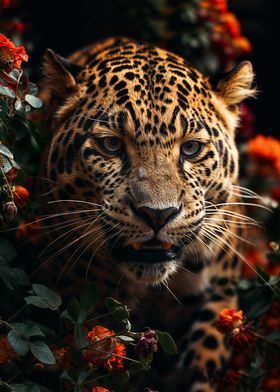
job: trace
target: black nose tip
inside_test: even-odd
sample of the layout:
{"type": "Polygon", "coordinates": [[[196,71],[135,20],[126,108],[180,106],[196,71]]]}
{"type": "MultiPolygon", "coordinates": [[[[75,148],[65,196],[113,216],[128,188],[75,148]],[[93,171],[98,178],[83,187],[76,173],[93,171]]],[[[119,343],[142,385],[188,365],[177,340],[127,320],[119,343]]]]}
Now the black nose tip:
{"type": "Polygon", "coordinates": [[[147,207],[140,207],[134,210],[136,214],[140,217],[151,227],[156,231],[160,230],[168,221],[178,213],[179,209],[180,208],[172,207],[164,209],[154,209],[147,207]]]}

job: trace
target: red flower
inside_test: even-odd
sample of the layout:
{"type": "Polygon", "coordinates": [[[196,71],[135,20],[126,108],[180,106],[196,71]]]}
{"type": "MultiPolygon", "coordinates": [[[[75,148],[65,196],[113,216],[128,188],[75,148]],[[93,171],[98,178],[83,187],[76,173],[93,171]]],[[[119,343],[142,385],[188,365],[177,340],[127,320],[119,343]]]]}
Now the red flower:
{"type": "Polygon", "coordinates": [[[243,323],[238,327],[233,329],[231,333],[229,341],[232,346],[237,350],[241,350],[248,347],[253,346],[256,342],[256,336],[253,329],[249,323],[243,323]]]}
{"type": "Polygon", "coordinates": [[[0,34],[0,65],[4,70],[9,72],[10,71],[15,68],[20,69],[22,61],[28,61],[28,55],[26,54],[25,47],[21,46],[17,48],[12,41],[11,41],[6,37],[2,34],[0,34]]]}
{"type": "Polygon", "coordinates": [[[85,350],[83,354],[84,358],[89,364],[90,367],[108,367],[111,369],[116,369],[123,368],[123,357],[126,355],[125,346],[117,341],[115,337],[110,339],[110,336],[115,336],[115,332],[106,328],[102,326],[96,326],[88,333],[87,338],[90,343],[91,343],[88,349],[85,350]]]}
{"type": "Polygon", "coordinates": [[[157,337],[156,332],[152,330],[148,330],[147,332],[143,333],[136,345],[135,347],[135,351],[138,356],[139,354],[139,357],[146,358],[152,353],[157,351],[157,341],[158,341],[157,337]]]}
{"type": "Polygon", "coordinates": [[[220,313],[218,321],[216,326],[219,332],[229,334],[229,342],[234,348],[238,350],[254,345],[256,341],[256,336],[252,327],[252,323],[246,323],[244,319],[242,310],[236,311],[233,309],[223,309],[220,313]]]}
{"type": "Polygon", "coordinates": [[[25,204],[29,196],[29,193],[27,189],[21,186],[14,186],[13,189],[13,194],[14,200],[17,206],[20,208],[24,207],[25,204]]]}
{"type": "Polygon", "coordinates": [[[237,328],[238,327],[242,324],[243,320],[243,312],[242,310],[236,311],[233,309],[223,309],[220,313],[218,321],[216,326],[219,332],[224,333],[231,331],[233,328],[237,328]]]}
{"type": "Polygon", "coordinates": [[[17,358],[17,354],[13,351],[8,341],[7,337],[2,335],[1,337],[0,335],[0,364],[4,364],[9,362],[17,358]]]}
{"type": "Polygon", "coordinates": [[[92,389],[92,392],[111,392],[107,389],[99,386],[95,387],[92,389]]]}
{"type": "Polygon", "coordinates": [[[14,167],[10,169],[6,174],[6,175],[9,180],[9,181],[14,182],[17,177],[18,171],[18,169],[14,167]]]}
{"type": "Polygon", "coordinates": [[[229,370],[227,374],[216,379],[215,382],[216,386],[217,386],[216,390],[219,392],[225,392],[225,391],[229,389],[227,388],[234,385],[239,384],[240,380],[240,374],[238,371],[234,370],[229,370]]]}
{"type": "Polygon", "coordinates": [[[257,161],[262,164],[266,163],[271,165],[278,174],[280,174],[280,141],[272,137],[268,136],[261,135],[257,135],[255,138],[250,140],[247,147],[248,153],[251,157],[257,161]]]}

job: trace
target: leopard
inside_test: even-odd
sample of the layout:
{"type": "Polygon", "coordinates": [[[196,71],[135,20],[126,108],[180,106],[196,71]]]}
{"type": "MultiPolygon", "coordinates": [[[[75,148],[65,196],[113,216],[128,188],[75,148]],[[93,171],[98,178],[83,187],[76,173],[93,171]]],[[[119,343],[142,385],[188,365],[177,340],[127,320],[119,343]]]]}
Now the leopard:
{"type": "Polygon", "coordinates": [[[56,220],[55,227],[49,230],[53,238],[47,247],[47,260],[52,262],[47,274],[56,278],[66,272],[68,290],[78,289],[87,282],[95,282],[102,295],[117,297],[127,302],[142,324],[166,329],[172,333],[178,345],[178,354],[163,376],[160,391],[179,391],[203,392],[216,391],[211,377],[217,371],[226,367],[231,354],[223,335],[216,330],[216,319],[223,308],[236,308],[238,300],[233,286],[239,277],[246,216],[241,208],[241,199],[238,179],[239,167],[239,155],[235,138],[240,119],[240,103],[256,94],[253,69],[250,61],[244,61],[229,71],[215,76],[205,76],[182,57],[154,45],[123,37],[105,39],[75,52],[66,59],[50,49],[45,52],[42,70],[41,97],[44,103],[44,117],[49,139],[48,147],[42,158],[42,171],[48,181],[44,211],[56,220]]]}

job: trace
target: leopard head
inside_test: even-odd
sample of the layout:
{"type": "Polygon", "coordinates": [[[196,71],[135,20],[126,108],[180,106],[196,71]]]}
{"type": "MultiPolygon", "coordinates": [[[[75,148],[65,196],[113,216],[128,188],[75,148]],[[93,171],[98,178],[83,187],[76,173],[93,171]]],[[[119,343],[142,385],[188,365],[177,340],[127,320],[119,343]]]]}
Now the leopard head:
{"type": "Polygon", "coordinates": [[[217,79],[209,79],[193,68],[183,58],[162,49],[124,39],[120,41],[111,40],[109,46],[87,49],[74,54],[71,61],[64,59],[49,50],[45,55],[43,93],[48,119],[51,123],[52,133],[46,164],[47,176],[57,187],[50,194],[58,211],[73,210],[81,219],[73,227],[84,252],[104,263],[123,272],[134,281],[143,284],[155,284],[165,280],[177,271],[180,265],[191,269],[190,254],[192,247],[199,249],[207,205],[218,205],[230,200],[238,174],[238,154],[234,138],[239,116],[238,104],[244,99],[254,95],[252,65],[248,62],[244,62],[230,72],[217,79]]]}

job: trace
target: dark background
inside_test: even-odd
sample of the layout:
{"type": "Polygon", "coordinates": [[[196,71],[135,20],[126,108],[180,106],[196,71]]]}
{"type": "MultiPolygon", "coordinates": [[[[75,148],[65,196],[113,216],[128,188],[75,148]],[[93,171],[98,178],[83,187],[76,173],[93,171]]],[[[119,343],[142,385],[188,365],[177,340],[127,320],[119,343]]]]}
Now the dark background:
{"type": "MultiPolygon", "coordinates": [[[[114,35],[122,35],[139,38],[143,16],[141,12],[141,5],[143,0],[117,0],[85,0],[73,1],[59,0],[55,1],[31,0],[23,0],[21,7],[22,18],[32,24],[32,29],[30,33],[36,49],[30,59],[36,64],[40,63],[45,48],[50,47],[61,54],[66,55],[82,46],[104,37],[114,35]],[[128,22],[132,7],[136,5],[139,7],[139,24],[132,26],[128,22]]],[[[280,61],[278,52],[279,46],[278,28],[280,21],[275,2],[271,0],[229,0],[229,9],[236,14],[241,23],[243,34],[250,39],[253,46],[253,53],[245,57],[252,61],[257,77],[257,84],[260,91],[258,99],[250,104],[256,117],[256,133],[279,136],[278,115],[280,111],[278,101],[280,61]]]]}

